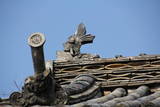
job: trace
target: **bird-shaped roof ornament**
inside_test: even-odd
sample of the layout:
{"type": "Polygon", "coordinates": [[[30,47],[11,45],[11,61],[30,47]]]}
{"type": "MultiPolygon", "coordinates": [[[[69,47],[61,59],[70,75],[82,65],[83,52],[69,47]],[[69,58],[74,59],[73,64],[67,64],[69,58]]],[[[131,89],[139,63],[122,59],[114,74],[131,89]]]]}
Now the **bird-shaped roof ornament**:
{"type": "Polygon", "coordinates": [[[75,34],[71,35],[68,39],[68,41],[64,43],[64,50],[65,52],[69,52],[73,57],[78,55],[80,54],[80,50],[81,46],[85,44],[92,43],[95,37],[94,35],[90,34],[86,34],[86,28],[84,24],[82,23],[81,22],[78,26],[77,30],[76,30],[75,34]]]}

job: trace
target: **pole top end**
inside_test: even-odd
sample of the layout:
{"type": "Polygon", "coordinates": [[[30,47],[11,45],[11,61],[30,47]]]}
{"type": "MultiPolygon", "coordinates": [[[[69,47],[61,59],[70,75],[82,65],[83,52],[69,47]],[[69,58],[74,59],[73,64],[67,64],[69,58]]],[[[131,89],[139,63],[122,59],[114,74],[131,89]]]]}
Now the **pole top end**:
{"type": "Polygon", "coordinates": [[[31,34],[28,39],[28,44],[32,47],[37,47],[42,46],[45,42],[45,38],[44,34],[36,32],[36,33],[31,34]]]}

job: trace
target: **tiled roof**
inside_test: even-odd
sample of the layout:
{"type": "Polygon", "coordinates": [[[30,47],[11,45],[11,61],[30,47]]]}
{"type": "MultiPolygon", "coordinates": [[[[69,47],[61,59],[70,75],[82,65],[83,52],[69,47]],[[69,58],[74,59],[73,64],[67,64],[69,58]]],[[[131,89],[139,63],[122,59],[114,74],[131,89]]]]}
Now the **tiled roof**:
{"type": "MultiPolygon", "coordinates": [[[[68,62],[58,62],[54,61],[55,75],[55,77],[62,86],[68,86],[67,84],[71,82],[77,76],[81,74],[90,74],[95,76],[96,78],[96,84],[97,84],[101,84],[102,90],[105,96],[100,97],[95,99],[91,98],[88,100],[81,97],[77,97],[80,100],[76,103],[78,104],[73,103],[69,103],[73,105],[62,105],[64,106],[83,107],[87,106],[88,107],[139,107],[140,105],[146,107],[154,107],[154,105],[159,105],[160,99],[160,94],[159,85],[160,81],[159,76],[160,72],[160,55],[145,55],[141,56],[131,57],[107,58],[97,58],[93,60],[78,61],[76,62],[72,61],[68,62]]],[[[72,95],[69,96],[72,98],[76,98],[76,93],[72,95]]],[[[6,107],[5,102],[5,101],[0,103],[2,106],[6,107]]],[[[95,87],[89,89],[89,91],[92,90],[96,89],[96,85],[95,86],[95,87]]],[[[80,96],[84,94],[83,90],[80,94],[80,96]]]]}
{"type": "Polygon", "coordinates": [[[160,77],[159,73],[160,69],[160,55],[145,55],[141,56],[130,57],[110,58],[97,58],[92,60],[63,62],[56,62],[54,63],[55,71],[55,76],[61,85],[68,84],[72,79],[80,74],[92,74],[96,76],[97,80],[97,82],[101,83],[103,88],[110,88],[124,86],[137,86],[150,84],[155,83],[159,83],[160,81],[159,77],[160,77]]]}
{"type": "Polygon", "coordinates": [[[40,33],[35,33],[30,36],[28,40],[31,47],[32,53],[33,62],[35,74],[27,78],[25,82],[21,92],[13,92],[8,99],[0,99],[0,107],[11,107],[11,103],[14,107],[15,106],[19,105],[27,107],[31,106],[34,107],[160,107],[160,92],[159,88],[160,80],[160,55],[154,55],[140,54],[139,56],[131,57],[123,57],[122,55],[118,55],[113,58],[100,58],[99,55],[85,54],[80,53],[80,49],[82,45],[93,42],[95,36],[91,34],[86,34],[86,30],[85,26],[81,23],[78,27],[77,31],[73,35],[69,37],[67,41],[64,45],[64,51],[57,51],[57,60],[45,62],[43,50],[43,45],[45,41],[44,35],[40,33]],[[45,105],[55,105],[53,106],[43,106],[45,105]]]}

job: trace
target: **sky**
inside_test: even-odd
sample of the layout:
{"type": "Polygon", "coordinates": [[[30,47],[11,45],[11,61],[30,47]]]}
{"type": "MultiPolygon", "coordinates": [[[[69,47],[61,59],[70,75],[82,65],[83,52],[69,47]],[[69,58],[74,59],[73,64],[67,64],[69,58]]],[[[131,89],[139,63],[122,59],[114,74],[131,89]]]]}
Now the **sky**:
{"type": "Polygon", "coordinates": [[[14,91],[19,91],[23,85],[25,78],[29,76],[34,74],[30,47],[29,47],[27,43],[27,39],[32,33],[36,32],[40,32],[44,34],[46,38],[46,42],[44,48],[45,60],[56,60],[56,51],[63,50],[63,44],[67,39],[71,35],[76,31],[78,24],[82,22],[86,25],[87,33],[90,33],[96,36],[93,44],[89,44],[82,46],[81,51],[83,53],[88,53],[99,54],[101,57],[106,58],[114,57],[115,55],[132,56],[136,56],[141,53],[152,54],[160,54],[159,42],[160,40],[160,0],[0,0],[0,67],[0,97],[7,97],[14,91]]]}

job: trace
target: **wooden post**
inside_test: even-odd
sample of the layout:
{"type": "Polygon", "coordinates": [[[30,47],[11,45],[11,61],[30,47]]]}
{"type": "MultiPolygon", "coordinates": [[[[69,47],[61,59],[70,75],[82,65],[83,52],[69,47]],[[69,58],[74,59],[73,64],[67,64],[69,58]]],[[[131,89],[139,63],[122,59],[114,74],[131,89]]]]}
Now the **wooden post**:
{"type": "Polygon", "coordinates": [[[43,34],[39,33],[33,33],[28,39],[28,44],[30,45],[31,49],[33,62],[35,74],[41,73],[45,71],[45,63],[43,49],[43,45],[45,42],[45,36],[43,34]]]}

